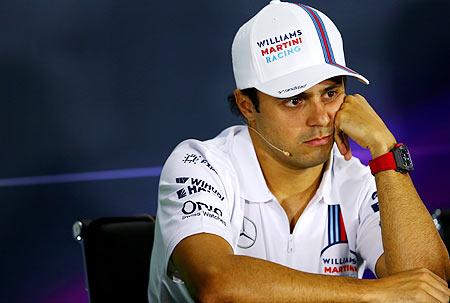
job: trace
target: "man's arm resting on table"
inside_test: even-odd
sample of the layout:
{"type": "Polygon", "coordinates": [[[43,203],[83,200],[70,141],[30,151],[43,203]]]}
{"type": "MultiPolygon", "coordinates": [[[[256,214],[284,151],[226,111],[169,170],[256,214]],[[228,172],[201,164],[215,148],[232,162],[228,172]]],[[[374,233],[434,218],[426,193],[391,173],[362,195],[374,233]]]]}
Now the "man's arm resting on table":
{"type": "MultiPolygon", "coordinates": [[[[383,261],[378,264],[385,267],[379,271],[391,274],[416,268],[427,268],[448,282],[450,275],[449,255],[445,246],[437,231],[430,215],[417,193],[409,175],[390,170],[377,173],[375,177],[378,194],[384,252],[383,261]]],[[[388,143],[384,150],[371,150],[373,158],[388,151],[391,147],[388,143]]]]}
{"type": "Polygon", "coordinates": [[[172,255],[172,261],[186,284],[191,295],[197,302],[423,302],[412,300],[409,296],[415,296],[422,299],[427,298],[436,298],[435,302],[448,302],[450,292],[443,281],[427,270],[420,270],[403,273],[384,279],[376,280],[360,280],[352,278],[320,275],[307,273],[291,269],[272,262],[250,257],[234,255],[232,249],[226,241],[220,237],[205,233],[191,236],[183,240],[176,246],[172,255]]]}
{"type": "MultiPolygon", "coordinates": [[[[384,262],[378,262],[381,267],[380,272],[385,272],[389,275],[395,273],[416,268],[426,268],[432,271],[444,279],[449,280],[449,255],[440,237],[428,212],[416,191],[414,186],[408,174],[402,174],[393,170],[378,172],[375,177],[381,218],[382,237],[384,250],[384,262]]],[[[335,116],[335,139],[339,150],[346,160],[351,159],[351,152],[347,137],[351,138],[359,145],[370,150],[373,159],[390,151],[396,145],[396,139],[382,120],[369,104],[366,99],[358,94],[346,96],[340,108],[335,116]]]]}

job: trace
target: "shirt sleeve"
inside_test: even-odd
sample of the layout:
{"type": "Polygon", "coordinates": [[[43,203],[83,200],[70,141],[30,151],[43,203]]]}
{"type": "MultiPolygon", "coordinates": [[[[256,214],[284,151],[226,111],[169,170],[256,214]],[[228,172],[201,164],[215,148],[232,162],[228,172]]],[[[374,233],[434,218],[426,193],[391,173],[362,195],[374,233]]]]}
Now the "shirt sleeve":
{"type": "Polygon", "coordinates": [[[165,163],[160,179],[159,187],[157,216],[160,228],[162,240],[166,252],[165,261],[167,266],[171,255],[176,245],[185,238],[194,234],[205,233],[214,234],[222,238],[232,246],[232,230],[230,224],[230,203],[220,173],[225,173],[218,168],[219,157],[201,146],[193,144],[184,144],[178,146],[165,163]]]}
{"type": "Polygon", "coordinates": [[[376,275],[375,269],[376,263],[384,251],[382,243],[382,239],[380,221],[380,216],[377,192],[376,186],[374,178],[370,174],[370,180],[367,187],[362,194],[362,202],[359,211],[359,225],[357,231],[357,252],[367,263],[367,265],[372,272],[376,275]]]}

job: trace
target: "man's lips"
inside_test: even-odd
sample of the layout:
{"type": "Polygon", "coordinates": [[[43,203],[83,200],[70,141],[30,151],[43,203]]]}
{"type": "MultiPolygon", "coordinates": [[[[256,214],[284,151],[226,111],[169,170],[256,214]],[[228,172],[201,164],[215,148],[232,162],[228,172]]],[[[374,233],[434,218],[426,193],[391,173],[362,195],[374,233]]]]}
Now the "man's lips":
{"type": "Polygon", "coordinates": [[[328,143],[332,137],[332,135],[328,135],[328,136],[319,137],[303,142],[306,144],[312,146],[319,146],[324,145],[328,143]]]}

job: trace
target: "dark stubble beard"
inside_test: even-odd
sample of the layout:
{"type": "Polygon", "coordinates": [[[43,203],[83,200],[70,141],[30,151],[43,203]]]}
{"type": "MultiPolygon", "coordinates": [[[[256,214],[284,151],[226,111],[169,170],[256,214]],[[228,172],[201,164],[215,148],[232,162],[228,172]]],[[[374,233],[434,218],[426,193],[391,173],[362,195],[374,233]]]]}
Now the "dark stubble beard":
{"type": "Polygon", "coordinates": [[[329,142],[325,148],[325,146],[317,147],[313,147],[313,149],[317,148],[321,151],[317,151],[318,154],[314,151],[307,153],[305,153],[288,151],[292,153],[292,157],[287,157],[282,154],[276,156],[289,167],[293,169],[305,169],[318,166],[323,164],[329,160],[332,149],[333,148],[334,140],[332,140],[330,144],[329,142]]]}

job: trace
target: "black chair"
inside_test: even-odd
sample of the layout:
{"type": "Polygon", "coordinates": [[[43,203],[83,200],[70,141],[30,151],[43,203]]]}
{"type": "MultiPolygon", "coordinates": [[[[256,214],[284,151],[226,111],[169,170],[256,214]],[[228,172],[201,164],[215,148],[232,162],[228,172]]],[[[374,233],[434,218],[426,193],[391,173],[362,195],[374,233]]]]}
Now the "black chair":
{"type": "Polygon", "coordinates": [[[110,217],[91,220],[81,220],[74,223],[73,228],[73,234],[76,240],[82,244],[84,258],[89,299],[91,303],[115,302],[148,303],[147,293],[149,278],[150,259],[154,235],[154,218],[150,216],[141,216],[137,217],[110,217]]]}
{"type": "Polygon", "coordinates": [[[446,209],[442,210],[440,209],[436,209],[432,216],[434,222],[436,227],[438,230],[446,246],[448,251],[450,251],[450,209],[446,209]]]}

